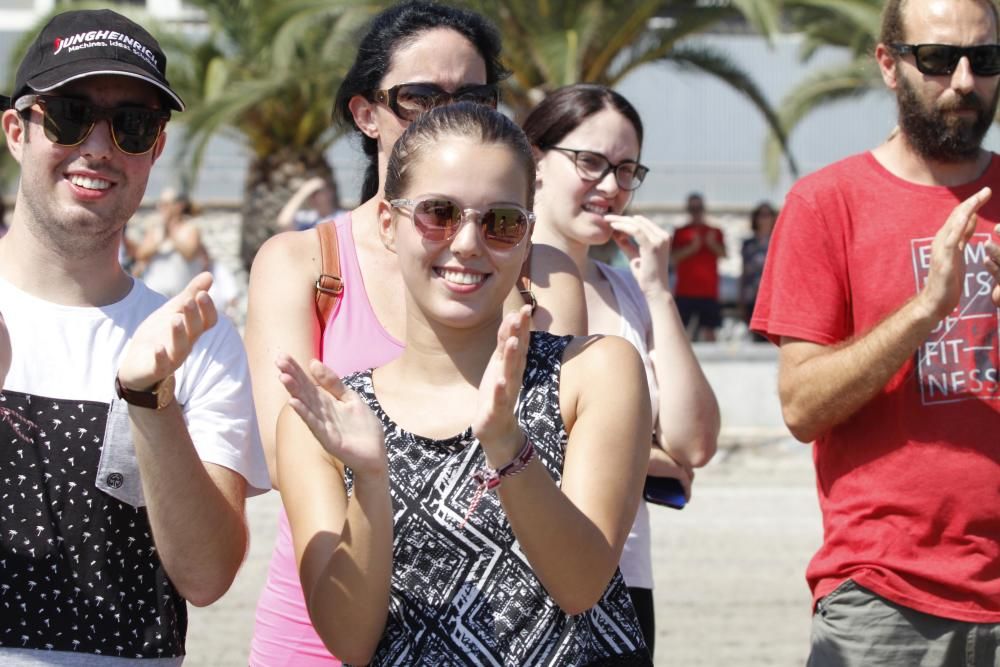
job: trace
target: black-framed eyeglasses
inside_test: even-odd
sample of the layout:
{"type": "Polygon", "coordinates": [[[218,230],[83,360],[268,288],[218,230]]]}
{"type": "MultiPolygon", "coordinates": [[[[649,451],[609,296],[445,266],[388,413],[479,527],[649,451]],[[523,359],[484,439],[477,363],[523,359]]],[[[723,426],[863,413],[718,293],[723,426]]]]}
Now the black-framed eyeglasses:
{"type": "Polygon", "coordinates": [[[574,149],[553,145],[544,147],[544,150],[554,150],[562,152],[573,160],[578,174],[582,179],[589,181],[600,181],[609,173],[614,172],[617,183],[622,190],[633,191],[641,185],[649,170],[647,167],[633,160],[625,160],[614,165],[604,154],[591,151],[574,149]]]}
{"type": "Polygon", "coordinates": [[[499,88],[494,84],[475,85],[461,88],[452,93],[434,84],[426,83],[403,83],[384,90],[372,91],[373,101],[387,105],[393,113],[402,120],[411,121],[424,112],[437,107],[461,101],[466,101],[490,107],[495,109],[499,102],[499,88]]]}
{"type": "Polygon", "coordinates": [[[108,120],[114,142],[118,149],[129,155],[141,155],[150,151],[154,146],[171,114],[166,110],[129,106],[107,108],[76,98],[33,94],[20,97],[15,104],[15,108],[22,112],[37,104],[43,113],[43,129],[46,137],[55,144],[68,147],[76,146],[84,142],[98,121],[108,120]]]}
{"type": "Polygon", "coordinates": [[[494,251],[511,250],[525,238],[534,219],[534,214],[520,206],[512,204],[493,205],[483,211],[465,208],[448,198],[436,196],[428,196],[415,199],[389,199],[389,204],[395,208],[407,207],[412,209],[412,219],[415,227],[422,237],[433,242],[449,241],[456,236],[464,220],[469,216],[477,221],[487,246],[494,251]]]}
{"type": "Polygon", "coordinates": [[[952,75],[962,57],[967,57],[973,74],[980,76],[993,76],[1000,75],[1000,44],[990,44],[964,47],[944,44],[908,44],[896,43],[889,47],[899,55],[913,54],[917,70],[924,74],[937,76],[952,75]]]}

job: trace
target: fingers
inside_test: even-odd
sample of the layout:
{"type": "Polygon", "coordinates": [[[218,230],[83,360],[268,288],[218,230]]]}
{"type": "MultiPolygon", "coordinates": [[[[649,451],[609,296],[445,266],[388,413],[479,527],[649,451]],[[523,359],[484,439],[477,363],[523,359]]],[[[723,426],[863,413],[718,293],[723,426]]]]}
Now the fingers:
{"type": "Polygon", "coordinates": [[[992,196],[991,188],[985,187],[959,204],[953,211],[945,223],[946,232],[946,241],[949,246],[957,246],[962,248],[974,232],[976,225],[978,212],[992,196]]]}
{"type": "MultiPolygon", "coordinates": [[[[986,258],[984,264],[994,280],[994,286],[991,291],[991,298],[996,306],[1000,309],[1000,245],[991,240],[985,244],[986,258]]],[[[994,226],[994,234],[1000,237],[1000,225],[994,226]]]]}
{"type": "Polygon", "coordinates": [[[331,369],[317,359],[312,359],[309,364],[309,373],[316,384],[320,386],[328,392],[335,398],[343,401],[348,391],[338,375],[331,369]]]}

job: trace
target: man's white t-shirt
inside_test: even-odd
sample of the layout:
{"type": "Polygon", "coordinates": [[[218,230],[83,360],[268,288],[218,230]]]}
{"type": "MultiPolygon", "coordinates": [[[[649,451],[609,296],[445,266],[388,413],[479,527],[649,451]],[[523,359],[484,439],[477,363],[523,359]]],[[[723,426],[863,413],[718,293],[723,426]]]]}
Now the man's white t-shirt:
{"type": "MultiPolygon", "coordinates": [[[[41,300],[0,279],[0,306],[11,337],[12,365],[0,395],[0,550],[3,554],[0,600],[11,613],[0,613],[0,662],[27,660],[24,649],[36,649],[32,658],[53,664],[81,664],[105,657],[181,660],[187,609],[164,572],[151,534],[131,438],[127,404],[116,397],[114,384],[118,363],[137,327],[166,300],[137,280],[123,300],[101,308],[64,306],[41,300]]],[[[176,373],[176,396],[200,459],[228,468],[246,478],[249,496],[269,489],[269,479],[256,422],[246,354],[238,334],[227,318],[201,336],[186,361],[176,373]]]]}

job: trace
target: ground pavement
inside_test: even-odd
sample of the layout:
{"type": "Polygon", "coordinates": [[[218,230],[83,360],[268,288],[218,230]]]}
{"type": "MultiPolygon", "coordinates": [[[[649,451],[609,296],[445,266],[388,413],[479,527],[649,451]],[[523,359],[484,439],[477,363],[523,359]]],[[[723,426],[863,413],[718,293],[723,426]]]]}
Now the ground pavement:
{"type": "MultiPolygon", "coordinates": [[[[682,511],[651,507],[653,527],[653,558],[656,581],[657,646],[656,666],[681,665],[688,667],[802,667],[808,651],[809,596],[803,575],[806,563],[820,542],[821,530],[809,447],[783,437],[751,444],[728,444],[708,467],[698,471],[692,503],[682,511]]],[[[255,604],[266,572],[280,499],[274,492],[248,501],[252,540],[251,552],[232,589],[221,601],[205,609],[190,608],[187,667],[246,665],[255,604]]]]}

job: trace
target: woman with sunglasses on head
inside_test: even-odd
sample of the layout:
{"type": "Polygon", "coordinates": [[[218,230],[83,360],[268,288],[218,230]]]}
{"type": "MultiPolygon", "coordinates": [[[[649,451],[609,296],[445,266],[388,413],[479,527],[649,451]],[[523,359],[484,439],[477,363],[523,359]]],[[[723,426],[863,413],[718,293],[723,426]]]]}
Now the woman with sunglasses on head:
{"type": "MultiPolygon", "coordinates": [[[[584,280],[589,334],[619,335],[632,342],[644,360],[655,427],[648,469],[650,476],[679,478],[689,495],[694,468],[706,464],[714,454],[721,421],[716,399],[690,347],[668,286],[669,234],[643,216],[622,213],[648,171],[640,160],[643,131],[640,115],[624,97],[603,85],[577,84],[558,89],[541,102],[522,123],[537,158],[536,227],[533,240],[562,250],[575,262],[584,280]],[[613,239],[629,261],[629,270],[620,271],[588,257],[588,249],[613,239]]],[[[649,518],[645,502],[641,503],[620,564],[652,653],[655,634],[649,518]]],[[[540,305],[563,298],[559,291],[542,287],[534,291],[540,305]]],[[[545,271],[543,258],[532,257],[530,272],[545,271]]]]}
{"type": "MultiPolygon", "coordinates": [[[[378,14],[361,42],[357,57],[338,92],[334,115],[358,133],[368,162],[359,207],[323,225],[335,225],[344,288],[331,317],[321,322],[316,310],[314,285],[323,265],[319,237],[314,230],[278,234],[263,245],[251,270],[246,336],[261,434],[275,487],[280,484],[274,467],[277,444],[312,437],[300,420],[286,408],[287,394],[275,376],[273,364],[278,354],[288,354],[303,363],[316,355],[339,374],[386,363],[402,352],[404,328],[404,290],[397,256],[385,247],[378,233],[377,215],[388,157],[398,137],[421,112],[459,100],[496,107],[498,99],[497,83],[506,73],[499,62],[500,40],[494,28],[476,13],[434,3],[406,2],[378,14]]],[[[296,569],[287,517],[282,511],[268,577],[258,605],[250,658],[251,665],[327,665],[336,663],[311,626],[296,569]]],[[[567,291],[579,293],[579,281],[572,271],[553,271],[552,284],[574,280],[578,287],[564,286],[567,291]]],[[[582,320],[582,293],[576,311],[582,320]]],[[[582,322],[566,326],[583,330],[582,322]]]]}
{"type": "Polygon", "coordinates": [[[305,371],[287,354],[279,358],[280,379],[292,397],[290,405],[317,437],[284,442],[278,451],[278,470],[311,619],[331,650],[353,664],[651,665],[617,562],[637,506],[651,421],[641,360],[632,346],[617,338],[559,336],[530,330],[528,305],[504,317],[504,302],[514,286],[529,249],[535,172],[531,149],[519,128],[502,114],[481,105],[462,103],[424,113],[404,132],[392,152],[378,209],[381,242],[396,256],[404,280],[405,348],[396,360],[343,378],[315,359],[305,371]]]}

